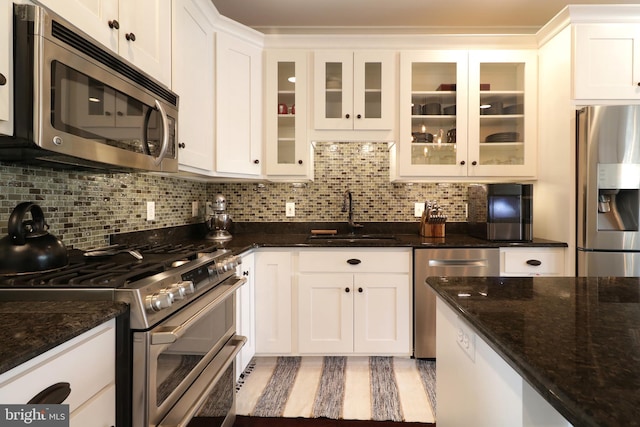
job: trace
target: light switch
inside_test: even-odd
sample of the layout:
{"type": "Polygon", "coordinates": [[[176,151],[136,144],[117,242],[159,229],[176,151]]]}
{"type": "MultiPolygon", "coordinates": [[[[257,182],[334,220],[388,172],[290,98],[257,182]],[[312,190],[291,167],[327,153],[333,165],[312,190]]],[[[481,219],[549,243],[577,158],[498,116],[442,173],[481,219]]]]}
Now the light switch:
{"type": "Polygon", "coordinates": [[[149,221],[154,221],[155,219],[155,202],[151,201],[147,201],[147,211],[146,220],[149,221]]]}
{"type": "Polygon", "coordinates": [[[416,202],[414,206],[414,216],[417,217],[421,217],[424,211],[424,203],[416,202]]]}
{"type": "Polygon", "coordinates": [[[285,214],[286,212],[286,217],[295,217],[295,203],[293,202],[288,202],[286,203],[286,207],[285,214]]]}

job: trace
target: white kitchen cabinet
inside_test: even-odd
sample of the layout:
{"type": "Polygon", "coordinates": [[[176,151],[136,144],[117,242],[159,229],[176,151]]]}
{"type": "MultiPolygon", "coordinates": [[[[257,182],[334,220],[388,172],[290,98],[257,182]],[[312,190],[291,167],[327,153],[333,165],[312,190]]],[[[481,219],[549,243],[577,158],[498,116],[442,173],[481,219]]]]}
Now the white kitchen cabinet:
{"type": "Polygon", "coordinates": [[[13,53],[12,44],[13,24],[13,2],[3,2],[0,6],[0,27],[5,29],[0,31],[0,134],[9,135],[13,135],[13,77],[12,73],[13,53]]]}
{"type": "Polygon", "coordinates": [[[164,0],[139,0],[135,1],[119,0],[70,0],[66,1],[48,0],[36,0],[41,4],[58,14],[103,45],[167,86],[171,84],[171,43],[171,3],[164,0]]]}
{"type": "Polygon", "coordinates": [[[220,31],[216,35],[216,107],[215,166],[216,172],[229,176],[248,177],[258,177],[262,175],[262,51],[261,47],[230,32],[220,31]]]}
{"type": "Polygon", "coordinates": [[[41,391],[55,384],[68,382],[72,393],[62,402],[69,405],[70,427],[106,427],[115,425],[115,355],[115,321],[113,319],[66,342],[0,375],[0,401],[4,404],[25,404],[41,391]]]}
{"type": "Polygon", "coordinates": [[[271,179],[279,179],[296,178],[313,179],[313,161],[311,145],[307,140],[307,120],[308,62],[309,52],[304,50],[272,50],[266,52],[265,87],[265,102],[264,109],[266,136],[265,147],[266,163],[266,174],[271,179]]]}
{"type": "Polygon", "coordinates": [[[255,315],[255,254],[253,252],[242,255],[242,262],[237,268],[237,274],[247,279],[247,282],[241,287],[237,293],[236,304],[236,329],[238,334],[246,337],[247,341],[238,354],[236,358],[236,377],[240,375],[245,369],[255,354],[256,350],[255,315]]]}
{"type": "Polygon", "coordinates": [[[557,247],[500,247],[500,276],[561,276],[565,275],[565,255],[566,249],[557,247]]]}
{"type": "Polygon", "coordinates": [[[536,177],[536,153],[537,75],[536,52],[532,50],[402,52],[400,86],[400,129],[398,177],[536,177]]]}
{"type": "Polygon", "coordinates": [[[640,34],[637,23],[595,24],[580,24],[575,25],[573,29],[574,45],[573,67],[574,71],[573,100],[640,100],[640,34]]]}
{"type": "Polygon", "coordinates": [[[174,0],[172,17],[173,21],[173,52],[172,89],[180,95],[179,118],[179,167],[181,171],[205,175],[214,172],[214,144],[215,122],[214,117],[215,85],[215,70],[214,66],[215,50],[215,33],[214,24],[216,11],[209,0],[174,0]]]}
{"type": "Polygon", "coordinates": [[[411,252],[403,250],[399,251],[359,248],[355,250],[341,249],[303,251],[299,253],[298,290],[298,346],[300,354],[410,354],[411,318],[410,288],[411,252]]]}
{"type": "Polygon", "coordinates": [[[262,355],[267,354],[290,354],[292,350],[292,253],[288,250],[271,250],[261,251],[255,253],[255,318],[256,354],[262,355]]]}
{"type": "Polygon", "coordinates": [[[436,375],[438,379],[436,386],[438,427],[454,427],[472,425],[481,426],[544,427],[568,427],[572,425],[547,402],[496,352],[485,341],[475,330],[438,296],[436,304],[436,342],[437,354],[436,375]]]}
{"type": "Polygon", "coordinates": [[[387,51],[315,51],[314,56],[314,129],[337,130],[358,129],[356,130],[376,130],[393,129],[396,120],[395,111],[396,53],[387,51]]]}

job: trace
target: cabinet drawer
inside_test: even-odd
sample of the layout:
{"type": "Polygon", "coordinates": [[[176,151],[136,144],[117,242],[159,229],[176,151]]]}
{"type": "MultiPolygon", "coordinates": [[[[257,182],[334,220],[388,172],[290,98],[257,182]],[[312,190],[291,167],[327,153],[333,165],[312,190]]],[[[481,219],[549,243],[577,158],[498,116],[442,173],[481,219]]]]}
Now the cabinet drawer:
{"type": "Polygon", "coordinates": [[[90,398],[115,381],[115,319],[103,324],[7,372],[0,376],[0,402],[7,404],[25,404],[41,391],[54,384],[62,382],[70,383],[71,393],[63,403],[69,404],[69,411],[72,412],[90,398]]]}
{"type": "Polygon", "coordinates": [[[394,272],[407,273],[411,271],[411,251],[404,249],[393,250],[367,249],[359,248],[354,250],[346,248],[335,248],[337,249],[302,251],[299,254],[299,272],[383,272],[390,273],[394,272]]]}
{"type": "Polygon", "coordinates": [[[501,250],[501,274],[506,276],[510,275],[514,276],[529,275],[564,275],[565,264],[564,259],[565,253],[563,248],[506,248],[501,250]]]}
{"type": "Polygon", "coordinates": [[[70,427],[110,427],[115,426],[115,415],[116,411],[115,394],[115,384],[112,384],[91,398],[70,415],[70,427]]]}

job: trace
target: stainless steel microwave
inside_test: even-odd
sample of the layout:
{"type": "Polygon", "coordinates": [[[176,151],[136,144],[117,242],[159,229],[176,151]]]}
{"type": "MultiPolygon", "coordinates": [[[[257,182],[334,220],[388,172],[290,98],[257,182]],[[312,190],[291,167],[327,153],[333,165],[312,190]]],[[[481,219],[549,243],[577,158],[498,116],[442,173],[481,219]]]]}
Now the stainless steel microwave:
{"type": "Polygon", "coordinates": [[[14,135],[0,137],[0,160],[10,162],[27,162],[53,167],[126,171],[136,170],[166,172],[177,172],[178,96],[163,85],[132,65],[102,47],[95,41],[56,15],[41,7],[29,5],[14,5],[13,57],[14,61],[14,135]]]}

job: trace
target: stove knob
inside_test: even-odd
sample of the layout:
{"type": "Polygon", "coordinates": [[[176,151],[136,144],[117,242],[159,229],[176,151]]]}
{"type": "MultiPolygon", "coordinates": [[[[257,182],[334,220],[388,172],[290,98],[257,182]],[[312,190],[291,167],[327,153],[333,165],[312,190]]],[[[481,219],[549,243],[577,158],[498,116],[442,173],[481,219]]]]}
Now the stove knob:
{"type": "Polygon", "coordinates": [[[146,306],[149,311],[159,311],[172,305],[174,296],[167,290],[164,289],[159,292],[152,295],[146,297],[146,306]]]}
{"type": "Polygon", "coordinates": [[[193,281],[182,281],[177,284],[180,286],[184,289],[185,293],[185,295],[187,294],[191,294],[195,293],[195,287],[193,281]]]}
{"type": "Polygon", "coordinates": [[[182,282],[178,283],[176,283],[171,285],[168,289],[168,291],[172,296],[174,301],[177,300],[181,300],[185,298],[186,294],[186,290],[181,284],[182,282]]]}

